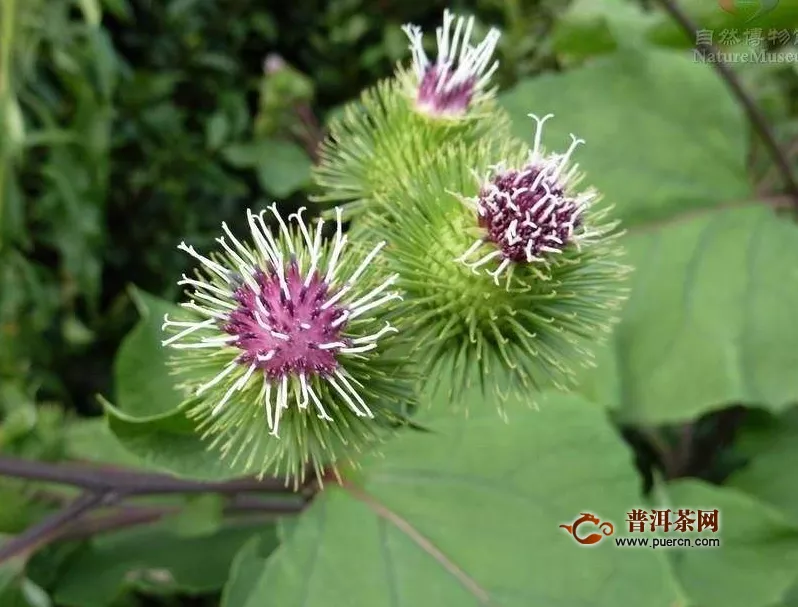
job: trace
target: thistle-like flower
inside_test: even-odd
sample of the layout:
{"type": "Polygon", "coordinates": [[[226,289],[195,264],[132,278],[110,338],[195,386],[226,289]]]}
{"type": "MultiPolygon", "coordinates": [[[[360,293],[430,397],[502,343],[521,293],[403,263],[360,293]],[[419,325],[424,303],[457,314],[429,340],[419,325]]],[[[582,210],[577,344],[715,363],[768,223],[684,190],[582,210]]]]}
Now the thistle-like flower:
{"type": "Polygon", "coordinates": [[[509,139],[501,149],[493,143],[463,143],[444,147],[428,164],[411,176],[401,176],[377,198],[380,212],[369,217],[362,230],[375,231],[392,244],[386,254],[392,272],[400,274],[398,285],[407,296],[401,313],[414,322],[403,329],[403,336],[412,341],[421,366],[433,382],[442,377],[454,393],[442,397],[457,402],[456,392],[472,383],[500,396],[519,390],[573,387],[579,366],[592,366],[592,349],[611,329],[627,290],[622,282],[629,269],[617,261],[624,251],[618,242],[617,222],[606,220],[611,207],[597,208],[598,194],[594,189],[577,190],[577,167],[570,164],[570,157],[580,142],[577,138],[564,154],[545,154],[541,146],[541,126],[548,116],[539,122],[533,147],[509,139]],[[500,276],[506,275],[506,285],[497,285],[500,276]]]}
{"type": "Polygon", "coordinates": [[[423,31],[419,26],[408,24],[402,27],[410,41],[412,60],[413,79],[408,82],[410,91],[414,94],[417,108],[426,114],[443,117],[458,117],[466,113],[472,104],[476,104],[489,93],[486,89],[491,77],[498,67],[499,61],[491,61],[501,33],[493,27],[479,44],[473,45],[471,40],[474,18],[457,17],[446,9],[443,18],[443,26],[436,29],[438,52],[434,62],[430,61],[423,48],[423,31]]]}
{"type": "Polygon", "coordinates": [[[318,219],[315,230],[302,219],[303,208],[284,221],[274,204],[270,208],[279,226],[276,235],[266,224],[263,213],[246,212],[252,245],[245,245],[222,223],[226,237],[217,238],[222,250],[208,258],[183,242],[178,246],[201,264],[194,279],[184,275],[179,284],[190,288],[190,300],[180,305],[197,317],[189,320],[164,319],[164,328],[177,332],[162,343],[177,351],[173,363],[191,397],[189,413],[225,456],[235,451],[234,463],[246,453],[246,469],[285,471],[287,476],[300,476],[309,462],[318,470],[362,444],[377,438],[380,419],[393,419],[385,402],[399,396],[395,365],[384,354],[384,344],[397,330],[388,322],[378,319],[400,295],[392,287],[398,277],[394,274],[377,281],[377,258],[385,243],[380,243],[356,263],[342,231],[340,210],[333,244],[322,242],[324,220],[318,219]]]}
{"type": "Polygon", "coordinates": [[[500,33],[494,29],[477,45],[471,43],[475,20],[456,17],[446,10],[442,26],[438,28],[438,55],[432,63],[422,48],[423,33],[418,26],[406,25],[404,29],[411,41],[412,65],[399,65],[393,77],[364,92],[358,101],[351,104],[330,125],[328,133],[319,150],[319,161],[313,172],[314,180],[322,193],[314,200],[345,206],[348,218],[368,209],[369,213],[375,213],[374,196],[386,188],[395,177],[409,176],[430,160],[443,147],[452,142],[501,142],[510,137],[510,120],[500,109],[487,85],[498,64],[491,59],[500,33]]]}
{"type": "Polygon", "coordinates": [[[475,270],[494,260],[498,262],[497,267],[489,273],[498,285],[500,275],[512,264],[548,264],[553,256],[561,255],[565,249],[572,246],[578,249],[587,241],[601,235],[602,231],[592,230],[583,223],[582,214],[598,199],[598,192],[592,187],[576,193],[575,188],[578,183],[578,164],[569,166],[572,153],[584,141],[571,134],[572,143],[564,154],[544,154],[541,145],[543,124],[554,115],[548,114],[542,118],[529,114],[537,123],[533,147],[524,166],[510,169],[503,164],[493,166],[482,182],[478,195],[466,201],[473,207],[484,232],[458,260],[475,270]],[[474,254],[480,251],[485,243],[491,243],[491,250],[473,260],[474,254]]]}

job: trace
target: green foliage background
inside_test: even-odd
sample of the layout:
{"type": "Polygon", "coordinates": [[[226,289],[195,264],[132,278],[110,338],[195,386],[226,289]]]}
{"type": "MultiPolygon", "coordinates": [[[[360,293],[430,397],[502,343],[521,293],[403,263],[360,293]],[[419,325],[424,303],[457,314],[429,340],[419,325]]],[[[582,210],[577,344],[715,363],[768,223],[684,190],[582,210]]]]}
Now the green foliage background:
{"type": "MultiPolygon", "coordinates": [[[[655,3],[626,0],[479,0],[450,6],[477,15],[481,27],[502,26],[500,100],[522,139],[533,135],[527,112],[556,114],[544,142],[553,147],[574,131],[588,141],[578,161],[624,223],[628,262],[636,268],[621,322],[573,396],[543,395],[539,410],[515,413],[507,425],[490,412],[466,420],[434,414],[420,421],[433,432],[404,434],[367,463],[354,485],[326,490],[300,517],[275,523],[223,518],[220,497],[158,498],[176,512],[154,524],[43,549],[24,565],[16,560],[0,567],[0,606],[73,607],[463,606],[467,605],[775,607],[798,605],[798,477],[798,402],[798,228],[785,207],[784,189],[736,102],[711,67],[694,61],[690,41],[655,3]],[[720,508],[722,548],[700,550],[617,549],[609,540],[589,549],[577,547],[558,527],[588,510],[624,526],[625,513],[635,507],[720,508]]],[[[318,131],[337,110],[408,57],[400,24],[411,20],[433,30],[448,3],[375,0],[275,3],[252,0],[0,0],[0,451],[46,461],[79,460],[169,472],[211,480],[229,476],[175,412],[179,399],[163,366],[159,322],[179,293],[175,284],[187,261],[174,247],[183,238],[201,248],[212,243],[222,220],[242,229],[245,207],[259,208],[276,199],[287,210],[305,204],[318,131]],[[289,64],[276,74],[264,74],[264,59],[275,52],[289,64]],[[97,393],[111,398],[104,417],[97,393]]],[[[763,108],[786,150],[797,147],[796,64],[736,64],[732,67],[763,108]]],[[[782,50],[795,52],[798,1],[785,0],[754,24],[723,12],[715,2],[688,0],[681,3],[700,26],[711,30],[762,28],[766,38],[769,29],[791,31],[792,41],[782,50]]],[[[38,484],[2,479],[0,483],[0,534],[12,537],[53,508],[38,484]]]]}

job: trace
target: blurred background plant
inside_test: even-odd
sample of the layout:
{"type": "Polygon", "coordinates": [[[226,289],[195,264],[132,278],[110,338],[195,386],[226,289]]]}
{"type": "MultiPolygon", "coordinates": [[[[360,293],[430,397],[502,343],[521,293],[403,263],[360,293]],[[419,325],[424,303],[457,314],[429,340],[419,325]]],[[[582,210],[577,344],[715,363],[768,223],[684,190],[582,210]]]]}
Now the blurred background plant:
{"type": "MultiPolygon", "coordinates": [[[[595,110],[608,116],[593,132],[634,144],[616,117],[648,103],[672,124],[696,125],[678,96],[683,87],[703,90],[701,102],[718,103],[719,122],[694,136],[734,151],[717,161],[732,166],[735,150],[747,155],[748,178],[769,206],[783,206],[787,187],[755,134],[735,113],[708,65],[690,71],[662,59],[658,50],[687,51],[695,44],[655,1],[609,0],[477,0],[466,2],[375,0],[300,0],[282,3],[245,0],[0,0],[0,448],[4,453],[51,461],[67,458],[137,466],[98,420],[97,394],[118,393],[127,376],[116,354],[144,331],[139,317],[158,305],[130,286],[174,302],[186,260],[174,247],[183,238],[201,248],[213,242],[222,221],[243,229],[245,207],[260,208],[276,199],[287,209],[299,207],[312,192],[310,169],[326,121],[363,88],[390,74],[395,62],[408,56],[400,25],[410,20],[432,30],[445,7],[476,14],[480,29],[494,24],[503,28],[497,84],[507,92],[504,105],[518,117],[566,94],[601,97],[595,110]],[[602,78],[602,59],[625,61],[637,53],[654,58],[644,78],[612,81],[602,78]],[[597,72],[571,84],[546,78],[593,66],[597,72]],[[614,96],[603,92],[619,82],[633,88],[614,96]],[[608,99],[630,104],[609,111],[608,99]],[[656,80],[655,93],[635,95],[656,80]],[[729,125],[740,128],[722,140],[729,125]]],[[[240,522],[222,527],[220,502],[205,496],[187,501],[159,501],[142,521],[181,521],[176,534],[157,524],[92,542],[44,551],[26,565],[0,570],[0,605],[73,606],[216,605],[233,556],[249,538],[241,563],[261,562],[275,542],[273,529],[258,535],[240,522]]],[[[736,402],[733,389],[716,402],[684,405],[677,413],[619,415],[618,420],[650,487],[659,473],[671,478],[694,476],[718,483],[735,470],[751,450],[730,447],[744,419],[757,432],[786,427],[764,412],[742,416],[742,405],[760,406],[767,398],[736,402]]],[[[798,71],[794,62],[765,64],[735,63],[732,68],[763,109],[795,169],[798,131],[798,71]]],[[[49,493],[9,480],[0,483],[0,534],[15,534],[73,493],[49,493]]],[[[795,51],[798,4],[785,0],[757,26],[790,32],[789,39],[764,38],[763,47],[795,51]]],[[[691,0],[681,3],[699,26],[714,31],[744,27],[743,17],[721,12],[715,2],[691,0]]],[[[692,189],[660,195],[683,209],[700,188],[713,205],[750,192],[717,182],[718,171],[692,189]]],[[[640,167],[595,139],[589,142],[632,179],[640,167]]],[[[778,414],[797,397],[787,380],[770,411],[778,414]]],[[[658,180],[689,181],[687,174],[663,160],[658,180]]],[[[232,580],[225,591],[226,606],[244,605],[231,597],[247,584],[232,580]]],[[[660,187],[640,186],[607,188],[633,197],[660,187]]],[[[574,101],[562,111],[583,117],[591,103],[574,101]]],[[[654,153],[673,154],[674,139],[654,153]]],[[[631,224],[642,217],[626,209],[631,224]]],[[[591,397],[607,396],[599,385],[591,397]]]]}

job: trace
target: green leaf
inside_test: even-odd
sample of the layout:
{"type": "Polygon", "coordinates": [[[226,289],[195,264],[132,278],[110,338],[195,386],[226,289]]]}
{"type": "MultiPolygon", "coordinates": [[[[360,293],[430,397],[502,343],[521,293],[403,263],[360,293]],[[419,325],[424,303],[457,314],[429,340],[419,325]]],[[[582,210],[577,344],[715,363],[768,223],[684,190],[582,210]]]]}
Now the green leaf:
{"type": "MultiPolygon", "coordinates": [[[[694,0],[681,0],[680,5],[682,9],[695,24],[700,29],[712,32],[715,43],[728,48],[728,41],[723,38],[721,34],[724,30],[732,32],[743,41],[745,31],[760,28],[765,41],[769,30],[784,30],[793,35],[796,22],[798,22],[798,4],[793,0],[736,0],[724,3],[734,5],[736,9],[733,13],[722,10],[720,1],[694,0]]],[[[684,47],[693,47],[696,42],[695,37],[688,37],[680,26],[665,11],[659,11],[647,37],[653,42],[664,45],[684,47]]],[[[764,46],[750,48],[754,51],[763,50],[764,46]]]]}
{"type": "Polygon", "coordinates": [[[256,170],[259,182],[266,191],[280,198],[286,197],[307,185],[310,178],[311,160],[299,146],[291,142],[277,139],[267,139],[251,143],[230,145],[223,150],[224,157],[232,165],[241,168],[252,168],[256,170]]]}
{"type": "Polygon", "coordinates": [[[650,50],[631,54],[620,53],[599,58],[586,66],[559,74],[543,76],[524,81],[500,98],[501,103],[513,117],[513,133],[531,143],[535,124],[526,114],[533,112],[541,116],[551,112],[556,116],[545,124],[544,143],[554,150],[560,150],[572,132],[587,142],[573,154],[586,176],[584,185],[593,185],[602,193],[607,203],[615,205],[615,214],[627,229],[751,197],[751,188],[746,177],[745,162],[748,135],[742,112],[709,65],[695,64],[688,56],[670,51],[650,50]]]}
{"type": "Polygon", "coordinates": [[[205,494],[188,498],[184,507],[178,514],[170,519],[171,527],[176,534],[185,537],[202,537],[217,532],[223,523],[225,500],[224,496],[213,494],[205,494]]]}
{"type": "Polygon", "coordinates": [[[104,402],[105,410],[110,430],[126,450],[138,457],[144,465],[177,476],[199,480],[223,480],[242,476],[245,472],[243,467],[231,467],[228,462],[223,462],[217,453],[208,449],[208,444],[204,442],[191,421],[187,418],[182,410],[147,418],[135,418],[127,415],[109,403],[104,402]]]}
{"type": "Polygon", "coordinates": [[[101,24],[102,14],[101,6],[99,0],[79,0],[79,4],[86,23],[93,27],[97,27],[101,24]]]}
{"type": "Polygon", "coordinates": [[[797,519],[798,510],[798,408],[793,408],[778,417],[771,417],[759,428],[745,427],[740,441],[744,451],[752,457],[750,463],[741,470],[731,476],[727,483],[777,508],[791,520],[797,519]]]}
{"type": "Polygon", "coordinates": [[[630,263],[635,266],[632,295],[624,309],[621,324],[616,328],[611,348],[586,380],[585,391],[601,402],[616,403],[626,421],[653,424],[687,420],[731,402],[759,404],[777,412],[792,404],[798,391],[798,332],[787,330],[798,304],[798,228],[762,205],[719,210],[648,231],[632,231],[626,241],[630,263]],[[618,375],[614,377],[607,371],[614,367],[618,375]]]}
{"type": "Polygon", "coordinates": [[[26,492],[24,483],[16,479],[0,478],[0,515],[0,533],[16,534],[22,531],[35,520],[38,508],[32,508],[30,499],[26,492]]]}
{"type": "Polygon", "coordinates": [[[649,424],[684,421],[730,402],[757,403],[778,411],[794,400],[798,379],[793,370],[798,362],[798,333],[786,330],[798,301],[798,232],[788,220],[778,218],[764,203],[753,199],[745,165],[747,131],[739,108],[710,68],[671,51],[651,50],[603,57],[577,70],[524,82],[504,97],[503,103],[514,116],[516,133],[530,140],[534,123],[524,115],[528,111],[557,114],[546,126],[544,141],[562,141],[572,131],[588,141],[574,156],[586,174],[585,185],[595,185],[615,207],[614,214],[629,232],[622,243],[628,250],[627,262],[635,268],[631,295],[608,348],[598,353],[598,369],[584,374],[582,391],[595,401],[620,410],[625,421],[649,424]]]}
{"type": "Polygon", "coordinates": [[[627,0],[576,0],[568,8],[564,15],[556,21],[552,36],[553,49],[559,54],[572,58],[581,58],[613,51],[631,41],[637,41],[644,36],[647,28],[653,17],[636,4],[627,0]]]}
{"type": "Polygon", "coordinates": [[[316,498],[252,585],[252,569],[246,570],[252,588],[246,599],[237,594],[235,607],[260,607],[267,601],[282,605],[328,606],[337,605],[462,607],[485,604],[526,607],[530,605],[653,606],[671,607],[680,600],[662,552],[619,550],[609,541],[587,548],[579,547],[558,525],[571,522],[585,511],[615,518],[640,501],[639,484],[630,455],[598,408],[577,397],[559,396],[549,397],[538,412],[516,406],[509,425],[500,419],[490,406],[471,407],[475,411],[492,411],[483,417],[438,419],[433,433],[406,433],[384,448],[384,457],[370,458],[356,480],[349,480],[345,488],[331,486],[316,498]]]}
{"type": "Polygon", "coordinates": [[[256,537],[246,543],[236,556],[230,569],[230,574],[223,591],[221,607],[240,607],[245,604],[256,585],[271,553],[277,547],[277,537],[270,537],[266,538],[256,537]]]}
{"type": "Polygon", "coordinates": [[[206,144],[209,149],[215,149],[222,145],[229,135],[231,128],[230,121],[224,112],[219,111],[213,114],[206,124],[206,144]]]}
{"type": "Polygon", "coordinates": [[[116,401],[121,410],[132,417],[145,417],[174,410],[183,402],[184,396],[175,386],[167,365],[168,354],[161,344],[163,337],[161,327],[165,314],[180,315],[181,309],[176,305],[153,296],[134,288],[132,294],[142,319],[125,338],[118,352],[114,365],[114,376],[116,388],[116,401]]]}
{"type": "MultiPolygon", "coordinates": [[[[12,560],[0,564],[0,604],[4,607],[53,607],[50,598],[44,590],[24,575],[24,560],[18,557],[12,560]]],[[[0,535],[0,546],[5,541],[6,536],[0,535]]]]}
{"type": "Polygon", "coordinates": [[[257,533],[269,539],[274,537],[273,528],[246,524],[232,525],[210,536],[189,538],[171,535],[167,525],[162,524],[117,533],[95,539],[87,549],[80,552],[64,564],[54,588],[54,597],[58,604],[67,607],[106,607],[126,588],[142,590],[149,593],[166,594],[183,593],[198,594],[216,591],[223,586],[234,555],[247,540],[257,533]]]}
{"type": "MultiPolygon", "coordinates": [[[[798,562],[798,527],[761,503],[733,489],[712,486],[696,481],[682,481],[666,486],[667,507],[674,509],[681,508],[719,510],[719,535],[722,546],[685,549],[670,549],[674,570],[682,586],[693,604],[703,607],[769,607],[785,596],[795,581],[798,562]]],[[[684,537],[692,537],[688,532],[684,537]]]]}
{"type": "Polygon", "coordinates": [[[126,450],[110,430],[107,421],[102,418],[96,418],[88,419],[82,418],[70,422],[64,430],[65,450],[65,457],[74,459],[97,462],[106,465],[113,465],[127,467],[141,467],[142,464],[138,457],[126,450]]]}

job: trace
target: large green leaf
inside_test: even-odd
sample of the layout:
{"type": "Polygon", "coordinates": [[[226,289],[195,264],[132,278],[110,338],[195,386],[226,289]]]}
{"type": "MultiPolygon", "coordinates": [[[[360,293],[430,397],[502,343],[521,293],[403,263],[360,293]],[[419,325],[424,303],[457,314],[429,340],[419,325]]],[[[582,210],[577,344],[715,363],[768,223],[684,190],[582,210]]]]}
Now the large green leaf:
{"type": "Polygon", "coordinates": [[[180,592],[194,594],[206,593],[221,588],[226,579],[228,570],[235,554],[248,539],[256,534],[275,542],[273,527],[237,524],[221,530],[213,535],[189,538],[171,533],[168,527],[161,525],[121,532],[93,540],[88,548],[79,552],[63,565],[54,590],[54,596],[58,603],[67,607],[107,607],[126,587],[140,589],[159,594],[180,592]]]}
{"type": "MultiPolygon", "coordinates": [[[[719,510],[719,547],[667,548],[672,558],[674,570],[691,603],[703,607],[769,607],[786,596],[796,579],[798,570],[798,526],[772,509],[742,493],[730,488],[715,487],[696,481],[681,481],[668,486],[665,490],[667,503],[663,506],[676,510],[681,508],[719,510]]],[[[683,537],[694,539],[697,534],[686,533],[683,537]]]]}
{"type": "Polygon", "coordinates": [[[117,405],[129,415],[144,417],[173,410],[178,407],[183,399],[181,392],[175,388],[174,382],[167,366],[167,353],[160,343],[164,338],[161,328],[165,314],[175,315],[180,313],[180,307],[155,297],[136,289],[132,289],[132,294],[142,319],[125,338],[117,354],[114,366],[117,405]]]}
{"type": "Polygon", "coordinates": [[[193,422],[187,418],[182,410],[146,418],[132,418],[108,403],[104,403],[109,428],[121,445],[148,467],[167,473],[191,479],[212,481],[229,479],[241,476],[247,471],[242,466],[233,467],[227,462],[222,460],[216,452],[208,449],[208,445],[196,430],[193,422]]]}
{"type": "Polygon", "coordinates": [[[685,54],[661,50],[634,53],[619,53],[600,58],[586,66],[559,74],[541,76],[523,82],[501,97],[501,102],[513,118],[515,134],[531,143],[535,124],[526,114],[556,114],[545,126],[544,142],[552,151],[561,151],[570,144],[569,132],[587,141],[573,156],[586,173],[585,184],[596,185],[627,228],[747,198],[752,193],[745,175],[746,130],[742,112],[709,66],[696,64],[685,54]]]}
{"type": "Polygon", "coordinates": [[[230,574],[223,591],[221,607],[239,607],[247,603],[258,582],[267,563],[267,559],[275,547],[274,542],[264,541],[260,538],[253,538],[244,545],[236,556],[230,569],[230,574]]]}
{"type": "Polygon", "coordinates": [[[504,97],[504,104],[513,115],[517,134],[531,138],[533,125],[525,112],[557,114],[548,124],[544,141],[559,150],[571,130],[589,142],[575,156],[587,175],[586,181],[601,189],[628,231],[623,243],[636,270],[632,280],[632,294],[610,346],[598,353],[599,367],[583,377],[583,391],[596,401],[619,409],[627,421],[652,424],[689,419],[730,402],[759,403],[776,410],[787,406],[798,390],[798,376],[792,371],[798,362],[798,333],[788,330],[798,297],[798,231],[785,219],[779,219],[763,202],[753,201],[745,174],[746,130],[740,110],[711,69],[677,52],[653,50],[604,57],[580,69],[526,81],[504,97]]]}
{"type": "Polygon", "coordinates": [[[585,389],[595,399],[620,405],[622,414],[629,422],[660,423],[686,420],[729,403],[759,404],[778,411],[793,403],[798,393],[798,332],[789,329],[798,303],[798,229],[762,205],[714,211],[691,219],[647,231],[631,232],[625,243],[629,250],[629,261],[637,268],[633,278],[633,293],[624,310],[622,323],[616,328],[610,352],[604,352],[603,362],[587,379],[585,389]],[[606,372],[614,366],[617,376],[606,372]]]}
{"type": "Polygon", "coordinates": [[[247,576],[236,581],[236,604],[228,600],[225,607],[261,607],[265,604],[281,605],[374,607],[406,605],[440,607],[476,605],[616,606],[623,605],[670,607],[683,604],[661,553],[617,550],[610,541],[583,549],[558,525],[571,522],[586,510],[602,516],[618,516],[640,500],[639,483],[629,454],[598,408],[577,397],[553,396],[544,401],[539,412],[517,406],[508,425],[493,412],[467,420],[456,417],[436,420],[432,433],[407,433],[384,448],[384,457],[368,459],[362,472],[345,487],[328,487],[305,512],[254,581],[252,557],[245,565],[247,576]]]}
{"type": "Polygon", "coordinates": [[[113,465],[127,467],[142,467],[141,460],[125,448],[110,430],[107,421],[101,418],[80,418],[70,422],[64,429],[64,454],[67,458],[94,462],[106,465],[113,465]]]}
{"type": "Polygon", "coordinates": [[[757,427],[746,427],[740,442],[742,450],[751,458],[749,463],[729,479],[729,484],[779,509],[793,521],[798,517],[798,408],[792,408],[781,416],[769,418],[757,427]]]}
{"type": "Polygon", "coordinates": [[[552,45],[554,50],[562,58],[574,59],[611,52],[631,41],[637,41],[644,36],[650,23],[656,18],[653,14],[647,13],[635,2],[627,0],[577,0],[568,6],[567,11],[556,21],[552,35],[552,45]]]}
{"type": "MultiPolygon", "coordinates": [[[[647,43],[686,48],[694,47],[698,37],[686,35],[682,27],[667,12],[654,5],[646,12],[635,0],[578,0],[573,2],[555,24],[553,35],[553,48],[561,57],[579,59],[612,51],[632,40],[644,39],[647,43]]],[[[772,30],[785,37],[792,35],[798,14],[798,4],[794,0],[732,1],[724,5],[737,7],[733,13],[723,10],[718,0],[680,0],[679,5],[702,32],[703,37],[708,36],[725,51],[735,40],[746,41],[746,31],[759,29],[764,41],[772,30]]],[[[747,50],[761,50],[765,47],[760,44],[747,50]]]]}
{"type": "MultiPolygon", "coordinates": [[[[696,0],[680,0],[680,5],[683,10],[699,29],[711,32],[714,42],[721,47],[729,46],[732,35],[745,42],[746,32],[751,31],[755,37],[757,29],[765,41],[770,31],[783,32],[794,36],[795,25],[798,20],[798,3],[794,0],[735,0],[724,2],[726,6],[733,5],[736,9],[732,12],[723,11],[720,1],[696,0]]],[[[695,45],[697,39],[686,35],[680,25],[663,11],[658,11],[657,18],[646,34],[652,42],[666,45],[687,47],[695,45]]],[[[764,43],[751,46],[750,51],[764,50],[764,43]]]]}

